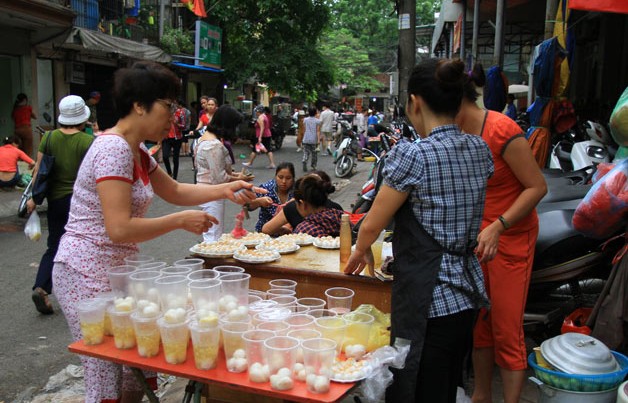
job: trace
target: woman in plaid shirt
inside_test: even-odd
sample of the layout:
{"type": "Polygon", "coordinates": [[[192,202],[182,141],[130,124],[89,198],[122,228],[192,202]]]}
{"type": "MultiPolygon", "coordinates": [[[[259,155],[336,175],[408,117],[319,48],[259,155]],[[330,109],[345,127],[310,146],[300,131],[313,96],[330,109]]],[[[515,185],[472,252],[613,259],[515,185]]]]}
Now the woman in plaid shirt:
{"type": "Polygon", "coordinates": [[[408,83],[407,117],[422,138],[420,142],[398,144],[389,154],[382,174],[384,181],[370,211],[361,226],[355,248],[344,272],[357,274],[374,261],[369,247],[394,216],[395,226],[393,241],[394,262],[391,307],[391,339],[396,343],[403,339],[410,341],[410,350],[403,369],[394,371],[394,382],[387,391],[386,400],[392,402],[455,402],[457,387],[462,381],[463,361],[471,342],[476,310],[488,303],[483,284],[482,272],[474,251],[482,217],[487,181],[493,172],[493,162],[489,148],[479,136],[463,134],[453,122],[462,102],[464,78],[464,64],[460,61],[429,59],[423,61],[414,68],[408,83]]]}
{"type": "Polygon", "coordinates": [[[331,207],[327,207],[328,195],[330,192],[329,186],[334,186],[329,182],[323,181],[318,175],[312,174],[298,179],[295,185],[294,196],[297,210],[304,219],[294,228],[293,233],[306,233],[314,237],[331,236],[339,236],[341,218],[343,211],[331,207]]]}

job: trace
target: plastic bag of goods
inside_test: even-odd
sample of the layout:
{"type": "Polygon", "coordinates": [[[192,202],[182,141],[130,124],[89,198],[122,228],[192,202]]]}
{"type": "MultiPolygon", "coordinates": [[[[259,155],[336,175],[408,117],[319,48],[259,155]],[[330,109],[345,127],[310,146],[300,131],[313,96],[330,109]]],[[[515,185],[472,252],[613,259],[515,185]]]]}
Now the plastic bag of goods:
{"type": "Polygon", "coordinates": [[[390,315],[382,312],[372,305],[368,304],[362,304],[354,311],[368,314],[374,316],[374,321],[371,327],[367,349],[370,352],[375,350],[383,346],[386,346],[390,344],[390,315]]]}
{"type": "Polygon", "coordinates": [[[621,146],[628,146],[628,86],[619,99],[611,115],[609,125],[610,123],[611,134],[614,140],[621,146]]]}
{"type": "Polygon", "coordinates": [[[601,239],[612,235],[626,224],[626,213],[628,213],[628,159],[620,162],[610,171],[596,182],[578,206],[574,214],[572,221],[575,229],[589,237],[601,239]]]}

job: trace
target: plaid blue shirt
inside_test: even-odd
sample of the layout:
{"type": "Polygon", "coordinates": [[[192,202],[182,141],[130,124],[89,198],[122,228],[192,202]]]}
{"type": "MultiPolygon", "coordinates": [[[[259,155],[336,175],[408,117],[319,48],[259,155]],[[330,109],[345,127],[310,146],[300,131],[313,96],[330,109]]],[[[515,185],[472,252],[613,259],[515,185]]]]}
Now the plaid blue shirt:
{"type": "MultiPolygon", "coordinates": [[[[272,205],[268,207],[260,207],[259,218],[256,224],[255,228],[256,232],[262,232],[263,225],[272,219],[276,213],[277,207],[272,205]]],[[[263,183],[259,187],[267,190],[268,194],[256,194],[257,197],[269,197],[272,199],[273,203],[280,204],[282,203],[277,192],[277,184],[275,178],[263,183]]],[[[288,200],[293,199],[293,190],[291,189],[288,194],[288,200]]]]}
{"type": "Polygon", "coordinates": [[[466,258],[460,255],[470,249],[475,243],[482,220],[487,180],[493,173],[494,168],[490,150],[480,136],[462,134],[456,125],[448,125],[435,128],[428,137],[418,142],[397,144],[388,155],[383,173],[385,184],[401,192],[407,192],[415,216],[425,230],[445,249],[429,312],[429,318],[449,315],[476,307],[471,297],[474,289],[473,282],[482,294],[486,295],[480,266],[476,256],[466,258]],[[469,264],[465,274],[465,259],[469,264]]]}

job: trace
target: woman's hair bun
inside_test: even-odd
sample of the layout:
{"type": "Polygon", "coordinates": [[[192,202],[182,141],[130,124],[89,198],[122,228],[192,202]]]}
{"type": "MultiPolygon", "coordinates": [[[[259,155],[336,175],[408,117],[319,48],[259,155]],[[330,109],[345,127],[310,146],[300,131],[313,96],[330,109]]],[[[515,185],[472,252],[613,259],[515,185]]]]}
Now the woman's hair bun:
{"type": "Polygon", "coordinates": [[[464,77],[464,64],[461,60],[457,59],[453,60],[449,60],[443,59],[438,64],[436,68],[435,75],[436,79],[441,83],[447,85],[460,85],[464,77]]]}

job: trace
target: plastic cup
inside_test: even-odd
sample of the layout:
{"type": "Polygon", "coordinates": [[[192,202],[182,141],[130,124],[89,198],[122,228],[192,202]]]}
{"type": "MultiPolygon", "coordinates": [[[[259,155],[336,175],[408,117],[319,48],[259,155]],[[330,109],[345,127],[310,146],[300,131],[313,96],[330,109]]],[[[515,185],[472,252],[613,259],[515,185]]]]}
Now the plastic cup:
{"type": "Polygon", "coordinates": [[[256,295],[252,295],[249,293],[248,297],[248,301],[249,307],[252,303],[253,304],[262,300],[263,300],[262,298],[256,295]]]}
{"type": "Polygon", "coordinates": [[[204,260],[199,258],[186,258],[184,259],[178,260],[173,263],[173,266],[178,267],[188,267],[193,271],[199,270],[203,268],[204,260]]]}
{"type": "Polygon", "coordinates": [[[237,266],[223,265],[219,266],[216,266],[211,269],[217,272],[218,272],[220,276],[226,275],[229,274],[241,273],[245,272],[245,269],[241,267],[237,266]]]}
{"type": "MultiPolygon", "coordinates": [[[[312,329],[299,329],[297,330],[290,330],[287,334],[288,337],[293,337],[301,341],[310,339],[315,338],[321,338],[322,336],[320,332],[316,330],[312,329]]],[[[296,358],[296,363],[303,363],[304,361],[303,355],[303,351],[300,344],[297,349],[296,358]]]]}
{"type": "Polygon", "coordinates": [[[104,332],[105,336],[113,336],[111,328],[111,320],[107,312],[107,308],[112,305],[115,298],[122,296],[122,294],[111,291],[107,292],[103,292],[98,294],[93,298],[96,300],[100,300],[105,303],[104,326],[104,332]]]}
{"type": "Polygon", "coordinates": [[[102,343],[104,339],[104,323],[106,304],[104,301],[97,299],[87,299],[79,302],[77,307],[83,341],[85,345],[96,345],[102,343]]]}
{"type": "Polygon", "coordinates": [[[234,301],[237,305],[248,305],[248,295],[249,283],[251,275],[246,273],[234,273],[232,274],[225,274],[220,276],[221,284],[221,297],[219,302],[221,306],[221,311],[225,312],[229,312],[234,308],[229,303],[234,301]],[[235,301],[231,300],[235,297],[235,301]]]}
{"type": "Polygon", "coordinates": [[[245,343],[242,336],[246,331],[250,330],[250,324],[245,322],[221,322],[220,326],[222,337],[224,351],[227,362],[227,371],[237,373],[244,372],[247,368],[245,347],[245,343]],[[240,360],[244,358],[244,362],[240,360]]]}
{"type": "Polygon", "coordinates": [[[296,304],[297,298],[294,296],[283,296],[279,297],[274,297],[269,300],[277,302],[278,307],[289,308],[293,313],[296,309],[296,304]]]}
{"type": "Polygon", "coordinates": [[[287,279],[275,279],[269,281],[269,285],[271,289],[288,289],[296,292],[296,290],[297,282],[293,280],[287,279]]]}
{"type": "Polygon", "coordinates": [[[209,325],[204,325],[196,321],[190,321],[188,326],[191,334],[195,364],[196,368],[200,370],[208,370],[216,367],[218,353],[219,347],[220,329],[218,325],[211,326],[209,325]]]}
{"type": "Polygon", "coordinates": [[[159,299],[162,311],[165,312],[169,309],[176,308],[186,308],[188,300],[187,296],[188,294],[188,278],[184,275],[173,275],[169,276],[163,276],[154,280],[156,286],[159,292],[159,299]]]}
{"type": "Polygon", "coordinates": [[[368,344],[370,332],[374,320],[373,316],[365,313],[357,312],[351,312],[341,316],[347,324],[347,326],[343,343],[343,349],[345,349],[349,346],[354,346],[359,345],[363,346],[365,351],[368,344]]]}
{"type": "Polygon", "coordinates": [[[330,288],[325,291],[325,294],[327,298],[327,305],[328,309],[335,311],[339,314],[343,314],[351,311],[352,305],[352,300],[354,295],[354,291],[350,289],[342,287],[333,287],[335,288],[330,288]]]}
{"type": "Polygon", "coordinates": [[[318,298],[298,298],[297,301],[297,312],[304,313],[316,309],[325,309],[325,300],[318,298]]]}
{"type": "Polygon", "coordinates": [[[283,321],[277,321],[273,322],[265,322],[259,323],[255,329],[272,331],[275,336],[286,336],[290,329],[290,325],[289,325],[283,321]]]}
{"type": "Polygon", "coordinates": [[[320,331],[323,338],[326,338],[334,340],[337,343],[336,350],[339,355],[342,347],[347,326],[347,324],[344,319],[340,315],[335,317],[322,317],[316,318],[315,323],[316,330],[320,331]]]}
{"type": "Polygon", "coordinates": [[[266,291],[267,297],[268,298],[270,299],[275,297],[286,296],[296,296],[296,291],[288,289],[270,289],[266,291]]]}
{"type": "Polygon", "coordinates": [[[245,342],[245,348],[247,364],[249,369],[249,381],[257,383],[262,383],[267,382],[270,374],[266,372],[269,370],[264,367],[265,363],[264,354],[264,341],[275,336],[274,332],[267,330],[250,330],[243,333],[242,337],[245,342]]]}
{"type": "Polygon", "coordinates": [[[113,292],[120,293],[125,296],[128,295],[128,278],[131,274],[137,270],[137,266],[125,265],[110,267],[107,272],[110,283],[111,288],[113,292]]]}
{"type": "Polygon", "coordinates": [[[108,313],[111,319],[112,331],[116,348],[121,349],[130,349],[136,346],[136,340],[133,322],[132,323],[131,317],[132,311],[126,311],[120,312],[115,309],[115,305],[108,308],[108,313]]]}
{"type": "Polygon", "coordinates": [[[206,311],[213,312],[217,315],[219,311],[218,307],[218,303],[220,296],[221,281],[214,278],[203,279],[190,281],[188,285],[191,295],[193,304],[197,313],[200,317],[206,311]]]}
{"type": "Polygon", "coordinates": [[[162,276],[161,272],[149,270],[137,270],[139,271],[134,272],[129,275],[128,285],[129,293],[138,302],[141,300],[147,300],[152,302],[159,303],[159,292],[154,281],[162,276]]]}
{"type": "Polygon", "coordinates": [[[180,275],[182,275],[187,276],[191,271],[192,273],[192,268],[188,266],[168,266],[161,269],[160,270],[163,276],[180,275]]]}
{"type": "Polygon", "coordinates": [[[167,266],[167,263],[162,261],[151,261],[153,262],[144,263],[137,266],[137,270],[139,271],[144,270],[159,271],[167,266]]]}
{"type": "Polygon", "coordinates": [[[293,314],[288,318],[283,321],[288,324],[291,330],[306,329],[313,329],[315,326],[314,321],[315,323],[315,317],[307,314],[293,314]]]}
{"type": "Polygon", "coordinates": [[[140,311],[136,311],[131,314],[131,318],[134,328],[138,353],[142,357],[152,357],[158,355],[160,342],[160,333],[157,321],[161,315],[150,317],[143,317],[140,311]]]}
{"type": "Polygon", "coordinates": [[[266,292],[257,290],[249,289],[249,295],[252,295],[260,297],[263,301],[264,300],[268,297],[267,296],[266,292]]]}
{"type": "Polygon", "coordinates": [[[296,362],[296,352],[300,342],[297,339],[285,336],[275,336],[264,341],[264,352],[269,371],[271,378],[271,388],[278,390],[287,390],[293,388],[293,369],[296,362]]]}
{"type": "Polygon", "coordinates": [[[277,307],[277,303],[275,301],[267,300],[262,300],[254,302],[253,302],[249,304],[249,312],[253,315],[260,312],[277,307]]]}
{"type": "Polygon", "coordinates": [[[261,323],[266,322],[279,322],[283,321],[292,315],[292,311],[289,309],[276,306],[275,307],[264,310],[253,315],[253,323],[255,326],[261,323]]]}
{"type": "Polygon", "coordinates": [[[324,317],[335,317],[339,315],[334,311],[332,311],[328,309],[314,309],[307,311],[307,315],[308,314],[315,317],[315,318],[324,317]]]}
{"type": "Polygon", "coordinates": [[[154,257],[147,255],[139,254],[137,254],[123,258],[126,265],[138,266],[147,263],[152,262],[156,259],[154,257]]]}
{"type": "Polygon", "coordinates": [[[206,279],[214,279],[219,277],[218,273],[212,270],[206,269],[198,269],[200,270],[195,270],[190,272],[187,276],[190,281],[206,279]]]}
{"type": "Polygon", "coordinates": [[[187,321],[183,321],[179,323],[167,323],[162,316],[157,322],[160,332],[166,362],[170,364],[180,364],[185,362],[187,357],[187,348],[189,337],[189,331],[187,321]]]}
{"type": "Polygon", "coordinates": [[[314,393],[325,393],[329,391],[330,385],[330,378],[333,373],[332,369],[336,352],[337,346],[334,340],[323,338],[314,338],[301,341],[301,349],[302,347],[306,374],[306,385],[309,392],[314,393]]]}

